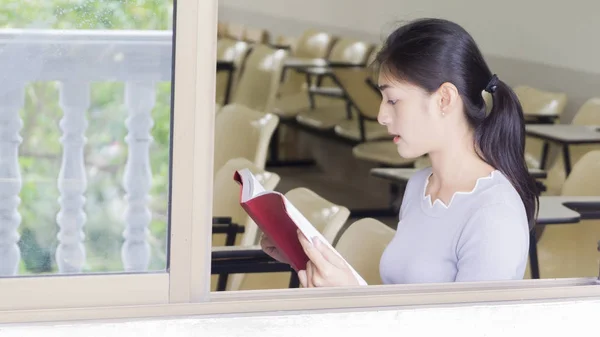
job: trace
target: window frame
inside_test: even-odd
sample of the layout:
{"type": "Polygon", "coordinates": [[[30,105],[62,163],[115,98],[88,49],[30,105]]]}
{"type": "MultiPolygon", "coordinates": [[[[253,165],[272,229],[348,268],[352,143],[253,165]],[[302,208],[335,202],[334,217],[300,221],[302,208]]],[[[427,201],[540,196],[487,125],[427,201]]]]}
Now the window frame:
{"type": "Polygon", "coordinates": [[[550,303],[563,300],[587,300],[600,298],[600,283],[594,278],[530,280],[499,282],[478,282],[474,283],[394,285],[351,288],[320,288],[284,290],[245,291],[214,294],[211,300],[193,303],[173,303],[157,305],[112,305],[100,307],[80,307],[60,309],[18,310],[0,312],[0,323],[27,323],[129,320],[155,318],[228,315],[240,316],[253,315],[281,315],[285,313],[338,312],[397,309],[409,307],[416,308],[470,306],[520,303],[550,303]]]}
{"type": "Polygon", "coordinates": [[[206,113],[195,114],[206,106],[203,102],[214,100],[214,91],[216,54],[203,54],[198,51],[207,46],[197,41],[204,41],[216,51],[216,18],[217,10],[216,1],[174,0],[173,49],[173,68],[171,139],[171,166],[169,238],[169,260],[165,271],[142,273],[119,273],[68,275],[54,274],[0,278],[0,317],[9,311],[40,309],[61,309],[77,307],[104,307],[114,305],[154,305],[207,300],[210,291],[209,262],[201,259],[203,252],[194,247],[210,245],[210,227],[194,225],[201,223],[211,223],[212,199],[212,160],[205,162],[202,158],[213,158],[212,136],[214,119],[214,106],[209,107],[206,113]],[[199,26],[200,15],[214,18],[199,26]],[[197,159],[191,162],[182,159],[191,157],[197,159]]]}
{"type": "Polygon", "coordinates": [[[173,161],[170,242],[170,261],[168,273],[146,274],[94,275],[67,277],[47,277],[0,279],[0,298],[12,292],[30,295],[32,288],[39,297],[22,295],[20,300],[27,302],[27,310],[18,307],[0,308],[0,323],[53,322],[64,321],[127,319],[182,316],[235,314],[239,315],[291,312],[382,310],[387,308],[471,305],[517,302],[549,302],[564,299],[600,298],[600,288],[597,278],[533,280],[444,284],[393,285],[350,288],[296,289],[210,293],[210,277],[213,159],[214,110],[217,14],[218,0],[178,0],[175,4],[175,46],[181,46],[175,54],[175,67],[173,139],[173,161]],[[164,276],[168,276],[167,292],[153,293],[152,289],[164,286],[164,276]],[[75,289],[79,290],[65,302],[64,296],[75,289]],[[104,292],[93,289],[93,285],[103,285],[104,292]],[[192,155],[194,160],[177,160],[192,155]],[[144,288],[130,294],[126,292],[137,288],[144,288]],[[152,278],[156,284],[146,284],[152,278]]]}

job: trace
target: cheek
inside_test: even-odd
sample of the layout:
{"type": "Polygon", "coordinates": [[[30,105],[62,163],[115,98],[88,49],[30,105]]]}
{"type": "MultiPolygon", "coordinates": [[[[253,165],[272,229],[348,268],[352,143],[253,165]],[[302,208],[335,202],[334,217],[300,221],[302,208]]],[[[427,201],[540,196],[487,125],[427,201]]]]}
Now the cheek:
{"type": "Polygon", "coordinates": [[[395,106],[395,127],[407,137],[415,137],[422,133],[427,129],[428,119],[427,111],[423,110],[421,105],[414,103],[416,102],[407,101],[395,106]]]}
{"type": "Polygon", "coordinates": [[[429,151],[438,135],[437,134],[434,118],[421,101],[417,101],[404,104],[397,108],[396,117],[397,115],[396,123],[397,129],[403,137],[399,150],[402,157],[411,158],[420,156],[429,151]]]}
{"type": "Polygon", "coordinates": [[[408,118],[405,110],[400,106],[393,106],[392,113],[393,118],[392,123],[394,132],[396,132],[404,137],[406,136],[406,132],[411,130],[410,122],[410,118],[408,118]]]}

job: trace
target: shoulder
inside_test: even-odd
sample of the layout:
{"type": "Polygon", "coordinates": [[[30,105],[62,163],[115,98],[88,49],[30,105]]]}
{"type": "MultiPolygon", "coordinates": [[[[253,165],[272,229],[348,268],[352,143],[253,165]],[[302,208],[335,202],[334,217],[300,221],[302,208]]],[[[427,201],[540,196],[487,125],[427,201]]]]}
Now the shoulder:
{"type": "Polygon", "coordinates": [[[481,234],[496,235],[506,232],[513,234],[518,234],[527,236],[529,229],[526,210],[521,198],[517,191],[507,178],[501,172],[497,171],[491,175],[490,181],[485,184],[480,190],[473,194],[470,206],[468,219],[463,230],[465,233],[481,232],[481,234]]]}
{"type": "Polygon", "coordinates": [[[494,171],[490,176],[489,180],[483,182],[483,186],[472,195],[472,214],[480,216],[489,216],[497,214],[500,212],[507,212],[504,216],[513,216],[524,217],[526,223],[527,219],[525,207],[519,194],[508,178],[498,171],[494,171]]]}
{"type": "Polygon", "coordinates": [[[472,237],[477,237],[480,239],[501,240],[503,238],[521,238],[528,237],[529,227],[525,210],[523,208],[521,203],[511,202],[495,202],[485,204],[481,207],[473,211],[467,220],[460,236],[460,241],[465,241],[472,237]]]}

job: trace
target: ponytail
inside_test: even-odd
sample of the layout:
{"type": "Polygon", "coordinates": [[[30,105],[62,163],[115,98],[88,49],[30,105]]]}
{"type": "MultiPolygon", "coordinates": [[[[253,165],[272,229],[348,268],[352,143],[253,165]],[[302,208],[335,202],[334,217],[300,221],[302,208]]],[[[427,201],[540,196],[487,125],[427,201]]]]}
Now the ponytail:
{"type": "Polygon", "coordinates": [[[485,90],[491,94],[492,104],[490,114],[476,127],[475,136],[478,149],[483,160],[503,173],[513,185],[519,194],[525,207],[530,230],[535,224],[539,200],[538,195],[538,190],[535,180],[530,174],[524,158],[525,144],[525,123],[522,108],[516,95],[510,87],[494,75],[485,90]]]}

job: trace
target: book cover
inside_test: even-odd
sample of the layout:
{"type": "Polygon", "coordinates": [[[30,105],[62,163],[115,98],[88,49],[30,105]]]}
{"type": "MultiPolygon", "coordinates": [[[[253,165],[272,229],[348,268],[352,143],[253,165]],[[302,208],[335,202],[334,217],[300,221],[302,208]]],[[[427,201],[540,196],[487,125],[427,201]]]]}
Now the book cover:
{"type": "MultiPolygon", "coordinates": [[[[297,272],[306,269],[306,265],[309,260],[298,239],[297,229],[301,231],[310,242],[315,236],[324,244],[328,246],[339,256],[341,256],[288,199],[281,193],[274,191],[266,191],[249,170],[245,169],[234,172],[234,180],[241,185],[240,194],[240,205],[264,233],[269,236],[276,247],[290,262],[291,267],[297,272]]],[[[362,285],[366,285],[364,279],[348,264],[357,279],[362,285]]]]}

